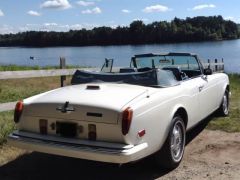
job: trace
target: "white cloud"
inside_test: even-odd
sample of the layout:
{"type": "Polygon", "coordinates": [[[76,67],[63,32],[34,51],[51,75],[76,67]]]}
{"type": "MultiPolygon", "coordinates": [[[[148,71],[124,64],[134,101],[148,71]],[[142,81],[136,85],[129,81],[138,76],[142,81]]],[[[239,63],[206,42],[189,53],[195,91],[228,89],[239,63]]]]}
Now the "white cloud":
{"type": "Polygon", "coordinates": [[[224,17],[225,20],[229,20],[234,21],[235,19],[235,18],[231,16],[224,17]]]}
{"type": "Polygon", "coordinates": [[[41,16],[41,14],[36,11],[31,10],[26,13],[32,16],[41,16]]]}
{"type": "Polygon", "coordinates": [[[57,26],[59,24],[55,23],[45,23],[42,25],[47,26],[57,26]]]}
{"type": "Polygon", "coordinates": [[[131,11],[127,9],[122,9],[122,12],[125,13],[131,13],[131,11]]]}
{"type": "Polygon", "coordinates": [[[70,25],[69,28],[69,29],[74,30],[79,30],[83,28],[83,25],[79,24],[72,24],[74,25],[70,25]]]}
{"type": "Polygon", "coordinates": [[[2,10],[0,8],[0,17],[3,16],[4,16],[4,14],[2,10]]]}
{"type": "Polygon", "coordinates": [[[144,8],[142,11],[146,13],[159,12],[166,12],[172,10],[166,6],[165,6],[158,4],[157,5],[149,6],[144,8]]]}
{"type": "Polygon", "coordinates": [[[214,8],[217,6],[213,4],[200,4],[202,5],[198,5],[192,8],[192,10],[200,10],[205,9],[214,8]]]}
{"type": "MultiPolygon", "coordinates": [[[[84,28],[89,30],[94,28],[95,27],[100,27],[100,25],[98,24],[90,23],[72,24],[58,24],[54,22],[45,22],[47,23],[39,24],[27,24],[17,27],[10,26],[5,24],[6,25],[0,25],[0,34],[5,34],[22,32],[29,31],[51,31],[62,32],[66,32],[70,30],[80,30],[84,28]]],[[[114,27],[114,25],[111,26],[114,27]]]]}
{"type": "Polygon", "coordinates": [[[119,25],[115,24],[110,26],[112,29],[116,29],[119,25]]]}
{"type": "Polygon", "coordinates": [[[5,34],[14,33],[14,28],[11,26],[4,24],[5,25],[0,25],[0,34],[5,34]]]}
{"type": "Polygon", "coordinates": [[[95,4],[95,2],[83,1],[80,1],[76,2],[76,3],[81,6],[86,6],[84,7],[88,6],[91,6],[95,4]]]}
{"type": "Polygon", "coordinates": [[[84,10],[80,13],[85,14],[98,14],[102,13],[102,10],[98,7],[94,7],[96,8],[84,10]]]}
{"type": "Polygon", "coordinates": [[[69,0],[50,0],[46,1],[43,3],[41,5],[42,8],[46,8],[61,9],[66,9],[71,8],[71,4],[67,1],[69,0]]]}
{"type": "Polygon", "coordinates": [[[97,24],[81,23],[83,24],[70,24],[72,25],[66,24],[58,24],[54,22],[46,22],[48,23],[38,24],[27,24],[23,26],[16,28],[1,29],[1,25],[0,28],[0,34],[3,31],[7,33],[11,32],[14,33],[26,31],[51,31],[62,32],[66,32],[70,30],[80,30],[84,28],[87,29],[92,29],[95,27],[99,27],[99,25],[97,24]],[[11,30],[13,31],[10,31],[11,30]]]}

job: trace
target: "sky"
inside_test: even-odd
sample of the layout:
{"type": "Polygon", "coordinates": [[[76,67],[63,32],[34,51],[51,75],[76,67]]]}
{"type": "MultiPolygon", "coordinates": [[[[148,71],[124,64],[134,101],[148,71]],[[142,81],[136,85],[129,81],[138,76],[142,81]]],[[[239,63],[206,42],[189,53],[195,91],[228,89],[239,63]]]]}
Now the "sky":
{"type": "Polygon", "coordinates": [[[164,21],[162,20],[170,21],[175,17],[182,18],[200,16],[222,15],[224,19],[231,20],[237,23],[240,23],[240,15],[239,10],[240,4],[240,0],[228,0],[230,1],[222,0],[181,0],[183,1],[177,0],[0,0],[0,34],[14,33],[33,30],[40,31],[65,31],[83,29],[81,28],[92,29],[93,27],[106,26],[114,28],[118,26],[128,26],[133,20],[141,20],[146,24],[156,21],[164,21]]]}

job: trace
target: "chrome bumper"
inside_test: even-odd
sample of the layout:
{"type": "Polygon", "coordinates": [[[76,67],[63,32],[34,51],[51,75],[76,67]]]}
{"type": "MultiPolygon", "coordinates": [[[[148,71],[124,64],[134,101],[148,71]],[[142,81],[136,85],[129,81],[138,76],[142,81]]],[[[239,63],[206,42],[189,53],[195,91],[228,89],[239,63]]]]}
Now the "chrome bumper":
{"type": "Polygon", "coordinates": [[[60,137],[46,136],[33,133],[15,131],[8,136],[8,144],[17,147],[28,150],[41,152],[45,153],[65,156],[96,161],[106,162],[113,163],[118,163],[120,164],[138,160],[146,156],[145,152],[148,146],[147,142],[135,146],[116,143],[98,142],[94,142],[83,140],[73,139],[69,139],[60,137]]]}

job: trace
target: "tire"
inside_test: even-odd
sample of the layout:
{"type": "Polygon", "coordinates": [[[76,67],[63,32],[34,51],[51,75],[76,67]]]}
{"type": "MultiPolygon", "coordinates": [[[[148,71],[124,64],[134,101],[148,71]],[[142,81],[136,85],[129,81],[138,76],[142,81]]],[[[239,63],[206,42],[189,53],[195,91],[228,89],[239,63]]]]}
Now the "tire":
{"type": "Polygon", "coordinates": [[[218,110],[219,115],[224,116],[228,116],[229,112],[229,92],[226,90],[223,96],[221,104],[218,110]]]}
{"type": "Polygon", "coordinates": [[[186,132],[186,128],[182,118],[178,115],[176,115],[173,119],[173,124],[170,129],[168,136],[163,146],[160,151],[158,151],[155,155],[155,159],[158,165],[162,168],[172,170],[170,169],[175,169],[180,163],[183,157],[185,146],[186,132]]]}

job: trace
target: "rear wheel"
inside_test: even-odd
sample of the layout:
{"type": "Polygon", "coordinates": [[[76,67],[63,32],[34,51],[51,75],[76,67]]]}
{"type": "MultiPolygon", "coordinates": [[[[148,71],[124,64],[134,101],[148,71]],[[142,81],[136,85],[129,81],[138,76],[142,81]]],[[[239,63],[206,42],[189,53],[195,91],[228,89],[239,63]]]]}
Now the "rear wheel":
{"type": "Polygon", "coordinates": [[[179,116],[175,116],[173,119],[173,124],[169,132],[167,139],[162,148],[158,153],[157,151],[155,158],[158,164],[162,167],[168,169],[173,169],[177,167],[181,161],[184,153],[185,145],[186,132],[185,125],[182,118],[179,116]]]}
{"type": "Polygon", "coordinates": [[[227,116],[229,113],[229,92],[226,90],[223,96],[221,105],[220,106],[218,110],[219,114],[223,116],[227,116]]]}

